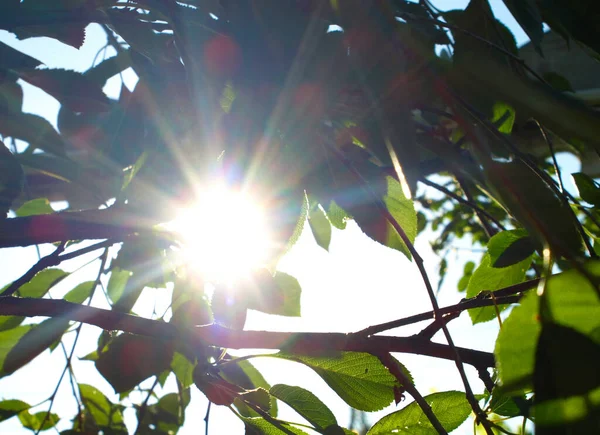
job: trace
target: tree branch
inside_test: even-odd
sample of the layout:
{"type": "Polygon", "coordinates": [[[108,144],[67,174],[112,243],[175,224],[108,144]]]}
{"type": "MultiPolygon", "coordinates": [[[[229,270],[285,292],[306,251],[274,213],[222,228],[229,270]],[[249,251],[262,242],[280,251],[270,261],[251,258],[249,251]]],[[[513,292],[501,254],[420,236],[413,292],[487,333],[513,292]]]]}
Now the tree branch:
{"type": "MultiPolygon", "coordinates": [[[[180,339],[199,346],[213,346],[236,349],[284,349],[289,353],[312,354],[333,350],[363,352],[374,354],[395,352],[416,354],[451,360],[455,358],[453,349],[448,345],[436,343],[416,337],[373,336],[367,337],[358,334],[330,333],[302,333],[259,331],[241,331],[228,329],[217,325],[202,326],[190,330],[182,331],[172,324],[107,310],[70,303],[63,300],[5,297],[0,297],[0,315],[59,317],[96,326],[106,330],[117,330],[167,340],[180,339]]],[[[494,358],[492,354],[470,349],[455,347],[463,361],[477,368],[494,367],[494,358]]]]}

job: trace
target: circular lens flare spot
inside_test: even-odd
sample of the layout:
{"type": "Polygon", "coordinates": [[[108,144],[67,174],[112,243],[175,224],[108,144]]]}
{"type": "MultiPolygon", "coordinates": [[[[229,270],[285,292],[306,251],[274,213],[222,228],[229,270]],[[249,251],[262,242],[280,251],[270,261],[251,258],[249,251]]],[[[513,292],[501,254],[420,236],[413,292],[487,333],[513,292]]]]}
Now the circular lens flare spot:
{"type": "Polygon", "coordinates": [[[263,265],[267,260],[270,238],[263,210],[255,200],[245,192],[233,190],[223,186],[218,186],[199,193],[195,204],[181,211],[178,218],[168,224],[168,229],[182,235],[185,244],[184,253],[186,262],[194,272],[201,274],[205,280],[230,284],[249,275],[251,271],[263,265]]]}

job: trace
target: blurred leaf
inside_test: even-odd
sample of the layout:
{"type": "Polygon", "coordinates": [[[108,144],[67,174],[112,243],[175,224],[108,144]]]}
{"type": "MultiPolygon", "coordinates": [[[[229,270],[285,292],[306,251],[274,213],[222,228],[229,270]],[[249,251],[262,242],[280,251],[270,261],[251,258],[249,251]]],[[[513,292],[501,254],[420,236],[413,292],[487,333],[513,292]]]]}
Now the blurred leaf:
{"type": "Polygon", "coordinates": [[[20,400],[12,399],[8,399],[0,401],[0,422],[8,419],[27,409],[32,408],[29,404],[20,400]]]}
{"type": "Polygon", "coordinates": [[[63,299],[69,302],[78,304],[82,304],[91,295],[93,290],[96,283],[95,281],[86,281],[78,285],[66,294],[63,299]]]}
{"type": "Polygon", "coordinates": [[[553,72],[548,72],[542,75],[544,81],[556,90],[562,92],[575,92],[571,84],[567,78],[557,73],[553,72]]]}
{"type": "Polygon", "coordinates": [[[178,352],[174,352],[172,360],[170,366],[171,369],[184,389],[187,388],[193,384],[193,371],[196,364],[188,359],[189,358],[178,352]]]}
{"type": "Polygon", "coordinates": [[[472,260],[465,263],[463,271],[463,275],[460,279],[457,284],[457,288],[459,292],[466,291],[470,280],[473,274],[475,268],[475,264],[472,260]]]}
{"type": "Polygon", "coordinates": [[[525,32],[538,52],[541,53],[541,43],[544,35],[543,24],[543,20],[539,9],[535,0],[503,0],[504,3],[514,17],[525,32]]]}
{"type": "Polygon", "coordinates": [[[60,156],[65,156],[65,148],[63,140],[51,124],[44,118],[35,114],[25,113],[12,113],[0,111],[0,134],[28,142],[33,149],[39,149],[60,156]]]}
{"type": "MultiPolygon", "coordinates": [[[[513,397],[502,394],[496,387],[492,392],[491,399],[488,406],[491,412],[502,416],[511,417],[515,417],[523,414],[519,407],[516,403],[513,397]]],[[[524,402],[525,400],[525,396],[520,396],[518,399],[524,402]]]]}
{"type": "Polygon", "coordinates": [[[25,365],[49,348],[65,333],[69,326],[70,322],[60,317],[56,317],[47,319],[36,325],[30,325],[16,328],[3,332],[6,334],[14,333],[8,339],[8,343],[3,343],[6,354],[2,359],[2,370],[0,374],[4,376],[11,374],[25,365]],[[16,342],[13,340],[17,338],[16,342]]]}
{"type": "MultiPolygon", "coordinates": [[[[532,260],[531,256],[513,265],[502,268],[496,268],[491,265],[491,258],[489,253],[486,253],[482,259],[481,263],[470,278],[467,290],[466,297],[471,298],[475,297],[480,293],[484,291],[493,291],[513,285],[524,281],[526,273],[530,266],[532,260]]],[[[496,307],[490,306],[491,307],[475,308],[469,310],[469,314],[473,323],[474,324],[488,321],[496,318],[496,307]]],[[[498,312],[506,309],[509,305],[497,305],[498,312]]],[[[494,237],[502,236],[501,232],[494,237]]]]}
{"type": "Polygon", "coordinates": [[[123,295],[128,282],[132,275],[132,273],[128,270],[123,270],[117,267],[112,269],[107,288],[107,293],[113,304],[117,303],[123,295]]]}
{"type": "Polygon", "coordinates": [[[142,407],[137,407],[138,420],[141,420],[138,429],[139,433],[150,433],[158,435],[166,435],[175,434],[183,426],[185,419],[185,412],[190,400],[190,394],[189,389],[184,389],[180,394],[172,393],[167,394],[160,398],[157,403],[147,406],[142,419],[141,411],[142,407]]]}
{"type": "Polygon", "coordinates": [[[125,434],[127,433],[122,414],[123,406],[114,404],[99,390],[93,386],[85,384],[78,384],[80,396],[85,409],[86,414],[95,424],[98,429],[109,430],[109,433],[120,434],[125,434]]]}
{"type": "Polygon", "coordinates": [[[26,410],[18,414],[19,419],[22,424],[25,428],[29,429],[35,432],[48,430],[56,426],[60,419],[58,415],[54,413],[48,413],[45,411],[38,412],[35,414],[31,414],[26,410]]]}
{"type": "Polygon", "coordinates": [[[597,207],[600,207],[600,187],[596,181],[589,176],[581,172],[572,174],[572,176],[579,192],[580,197],[585,201],[597,207]]]}
{"type": "Polygon", "coordinates": [[[40,66],[42,62],[22,52],[11,47],[3,42],[0,42],[0,59],[2,59],[2,69],[32,69],[40,66]]]}
{"type": "Polygon", "coordinates": [[[40,198],[38,199],[34,199],[26,202],[20,207],[15,212],[18,217],[22,217],[34,215],[50,214],[55,212],[54,211],[47,198],[40,198]]]}
{"type": "Polygon", "coordinates": [[[318,204],[313,204],[309,210],[309,224],[312,232],[318,245],[328,251],[331,238],[331,225],[325,214],[318,204]]]}
{"type": "Polygon", "coordinates": [[[0,220],[5,218],[13,202],[21,193],[25,179],[25,175],[22,168],[17,159],[8,149],[2,141],[0,141],[0,220]]]}
{"type": "Polygon", "coordinates": [[[491,120],[497,128],[499,132],[506,134],[511,134],[515,121],[516,117],[516,113],[513,108],[506,104],[497,102],[493,105],[492,110],[493,114],[491,120]]]}
{"type": "Polygon", "coordinates": [[[331,201],[328,209],[327,210],[327,215],[328,219],[332,225],[336,228],[341,230],[345,229],[346,225],[346,221],[349,219],[349,215],[340,207],[333,201],[331,201]]]}
{"type": "Polygon", "coordinates": [[[101,351],[95,363],[98,370],[111,385],[117,393],[127,392],[149,377],[159,374],[163,371],[169,369],[174,354],[174,343],[147,337],[124,333],[119,335],[108,344],[108,348],[101,351]]]}
{"type": "Polygon", "coordinates": [[[338,357],[327,357],[296,355],[281,352],[270,356],[298,362],[304,364],[312,369],[349,405],[359,410],[371,412],[381,410],[394,401],[394,389],[399,387],[397,380],[379,360],[378,358],[370,354],[354,352],[340,352],[338,357]]]}
{"type": "Polygon", "coordinates": [[[307,435],[307,433],[291,425],[280,423],[285,430],[280,429],[268,421],[262,418],[243,418],[246,428],[246,435],[285,435],[291,433],[295,435],[307,435]]]}
{"type": "MultiPolygon", "coordinates": [[[[496,358],[502,393],[506,394],[526,392],[532,387],[536,350],[542,327],[539,315],[539,296],[534,292],[528,292],[521,301],[520,306],[515,307],[508,318],[504,322],[497,339],[494,353],[496,358]]],[[[589,336],[600,327],[600,303],[595,289],[584,276],[574,269],[551,277],[547,281],[545,292],[553,320],[563,326],[572,328],[584,335],[589,336]]],[[[587,273],[596,279],[600,278],[600,261],[588,261],[584,266],[587,273]]],[[[573,374],[564,373],[560,375],[568,377],[573,374]]],[[[598,341],[598,336],[592,338],[598,341]]]]}
{"type": "MultiPolygon", "coordinates": [[[[31,280],[20,287],[17,294],[22,297],[37,298],[41,298],[55,285],[69,275],[68,273],[60,269],[52,268],[47,268],[35,275],[31,280]]],[[[2,291],[6,290],[7,286],[2,291]]]]}
{"type": "Polygon", "coordinates": [[[44,69],[40,70],[32,70],[21,73],[21,78],[31,84],[40,88],[60,102],[63,105],[74,112],[104,112],[110,110],[110,101],[102,90],[102,86],[96,83],[83,74],[75,71],[60,69],[44,69]]]}
{"type": "MultiPolygon", "coordinates": [[[[433,426],[416,402],[413,402],[402,409],[386,416],[375,423],[367,433],[367,435],[402,434],[437,435],[438,431],[433,426]]],[[[449,432],[453,431],[461,425],[471,413],[471,407],[466,398],[464,392],[454,391],[446,391],[448,392],[435,393],[424,397],[425,401],[431,406],[432,410],[444,428],[449,432]]]]}
{"type": "Polygon", "coordinates": [[[318,430],[323,430],[333,425],[337,425],[337,421],[334,415],[328,407],[316,396],[311,392],[300,387],[281,384],[276,384],[269,391],[271,395],[284,402],[294,409],[299,414],[318,430]]]}
{"type": "Polygon", "coordinates": [[[528,237],[528,233],[521,229],[513,230],[503,231],[493,236],[489,241],[487,247],[491,265],[495,268],[502,268],[513,265],[525,260],[534,254],[535,248],[532,240],[528,237]]]}
{"type": "Polygon", "coordinates": [[[85,77],[95,83],[103,86],[110,78],[124,71],[132,65],[129,50],[124,50],[113,56],[108,58],[89,69],[84,73],[85,77]]]}

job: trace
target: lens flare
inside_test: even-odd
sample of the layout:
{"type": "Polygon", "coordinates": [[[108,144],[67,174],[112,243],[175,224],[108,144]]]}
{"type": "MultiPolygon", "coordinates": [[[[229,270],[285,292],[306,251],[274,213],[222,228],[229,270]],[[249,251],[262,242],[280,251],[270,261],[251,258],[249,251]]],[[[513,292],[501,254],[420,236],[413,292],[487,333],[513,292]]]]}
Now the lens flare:
{"type": "Polygon", "coordinates": [[[186,262],[193,272],[201,274],[205,280],[230,284],[246,277],[255,269],[261,266],[267,261],[270,239],[264,213],[258,202],[245,192],[233,190],[223,186],[215,186],[198,194],[196,203],[182,210],[178,217],[167,225],[167,229],[180,234],[184,242],[183,254],[186,262]]]}

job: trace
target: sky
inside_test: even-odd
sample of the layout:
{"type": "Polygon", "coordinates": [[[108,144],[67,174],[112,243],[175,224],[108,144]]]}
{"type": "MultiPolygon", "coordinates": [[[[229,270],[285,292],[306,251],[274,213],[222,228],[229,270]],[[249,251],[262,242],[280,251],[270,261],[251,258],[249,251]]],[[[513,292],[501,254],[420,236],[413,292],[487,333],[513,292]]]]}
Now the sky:
{"type": "MultiPolygon", "coordinates": [[[[351,332],[375,324],[432,309],[416,266],[400,253],[377,244],[364,235],[352,222],[345,231],[334,230],[329,253],[317,246],[309,231],[304,231],[299,241],[280,263],[279,269],[296,277],[302,286],[302,318],[287,318],[267,315],[250,311],[245,329],[265,329],[270,330],[351,332]]],[[[45,37],[19,41],[9,34],[0,30],[1,40],[43,61],[48,68],[61,67],[83,71],[90,66],[105,36],[99,26],[90,26],[85,45],[79,51],[45,37]]],[[[39,403],[51,394],[64,364],[64,357],[58,348],[51,354],[47,352],[13,376],[0,380],[0,399],[20,398],[30,403],[39,403]]],[[[302,386],[313,391],[334,411],[340,425],[348,425],[350,409],[322,380],[306,367],[293,363],[259,358],[251,361],[260,369],[271,384],[282,383],[302,386]]],[[[411,355],[396,355],[412,373],[418,388],[424,395],[435,391],[464,390],[453,362],[411,355]]],[[[456,345],[492,352],[498,325],[494,322],[472,326],[466,314],[449,324],[456,345]]],[[[456,267],[451,269],[439,294],[440,307],[457,303],[462,296],[456,290],[456,283],[461,275],[464,262],[478,259],[481,252],[471,252],[468,240],[458,244],[454,256],[456,267]]],[[[2,285],[21,276],[38,258],[34,247],[0,250],[0,260],[3,265],[2,285]]],[[[24,111],[43,115],[55,124],[59,104],[37,88],[25,84],[24,111]]],[[[193,388],[192,400],[186,415],[186,424],[179,433],[183,435],[196,434],[204,430],[204,418],[207,402],[203,395],[193,388]]],[[[243,424],[224,407],[213,406],[210,420],[211,434],[243,433],[243,424]]],[[[110,386],[94,369],[91,362],[75,361],[75,370],[79,381],[97,386],[114,401],[115,397],[110,386]]],[[[436,285],[438,260],[430,249],[429,240],[434,235],[428,230],[417,239],[416,247],[423,257],[430,277],[436,285]]],[[[94,279],[98,265],[89,265],[65,280],[52,296],[57,298],[83,280],[94,279]]],[[[60,415],[71,415],[76,407],[66,381],[61,387],[53,410],[60,415]]],[[[512,29],[519,44],[528,40],[499,0],[491,0],[492,5],[499,19],[512,29]]],[[[85,326],[75,355],[81,357],[95,349],[98,328],[85,326]]],[[[30,433],[22,428],[18,420],[14,418],[0,424],[0,432],[8,434],[30,433]]],[[[452,0],[433,1],[442,10],[464,8],[468,1],[452,0]]],[[[480,393],[484,389],[474,370],[466,366],[475,392],[480,393]]],[[[105,90],[110,97],[118,95],[120,83],[118,78],[112,78],[105,90]]],[[[412,335],[426,325],[419,324],[391,332],[400,335],[412,335]]],[[[166,290],[147,289],[142,296],[149,300],[156,296],[164,300],[166,290]]],[[[133,310],[139,314],[149,316],[151,304],[138,304],[133,310]]],[[[474,433],[471,421],[453,433],[460,434],[474,433]]],[[[282,406],[282,417],[302,421],[296,414],[282,406]]],[[[373,422],[397,408],[392,407],[369,416],[373,422]]],[[[134,74],[124,74],[125,83],[131,89],[135,82],[134,74]]],[[[93,255],[70,264],[72,270],[90,259],[93,255]]],[[[42,254],[50,253],[50,249],[46,246],[41,248],[42,254]]],[[[69,428],[66,420],[58,426],[62,429],[69,428]]],[[[101,307],[107,304],[98,297],[96,301],[101,307]]],[[[126,420],[132,431],[131,413],[126,420]]],[[[165,388],[173,388],[172,378],[165,388]]],[[[444,341],[437,335],[435,340],[444,341]]]]}

